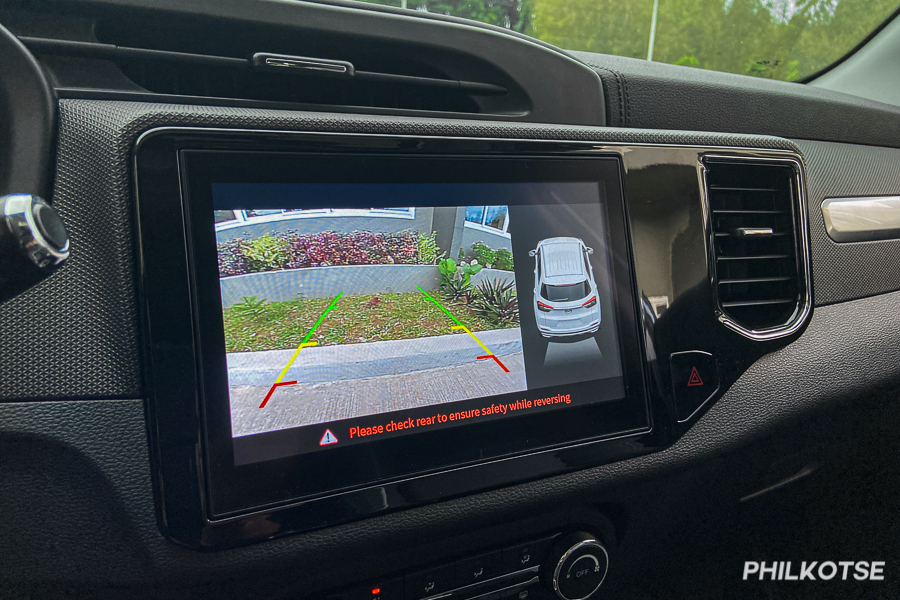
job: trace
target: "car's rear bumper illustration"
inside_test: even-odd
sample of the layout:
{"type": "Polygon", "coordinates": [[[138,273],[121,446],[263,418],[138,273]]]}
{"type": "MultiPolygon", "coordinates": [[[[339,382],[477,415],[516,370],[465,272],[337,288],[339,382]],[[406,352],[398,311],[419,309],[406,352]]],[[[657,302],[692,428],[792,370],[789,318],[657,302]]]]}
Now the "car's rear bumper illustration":
{"type": "Polygon", "coordinates": [[[560,337],[566,337],[594,333],[598,331],[600,327],[600,321],[597,321],[588,326],[570,330],[564,330],[556,328],[545,328],[539,325],[539,330],[542,336],[547,338],[560,337]]]}

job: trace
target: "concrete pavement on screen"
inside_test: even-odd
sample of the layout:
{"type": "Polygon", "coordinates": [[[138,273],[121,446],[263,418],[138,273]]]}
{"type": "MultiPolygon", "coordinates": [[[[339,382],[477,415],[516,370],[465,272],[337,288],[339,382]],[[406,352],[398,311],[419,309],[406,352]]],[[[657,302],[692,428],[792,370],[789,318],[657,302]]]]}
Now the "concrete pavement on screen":
{"type": "Polygon", "coordinates": [[[278,387],[264,408],[258,408],[269,388],[292,355],[294,350],[228,354],[233,435],[237,436],[403,409],[526,390],[523,354],[518,329],[473,332],[510,369],[508,374],[493,360],[477,360],[485,351],[465,332],[417,339],[303,348],[283,381],[297,380],[298,384],[278,387]]]}
{"type": "MultiPolygon", "coordinates": [[[[387,375],[394,375],[469,363],[485,353],[471,337],[461,331],[453,334],[412,339],[309,347],[302,350],[284,377],[285,381],[293,380],[309,383],[315,383],[357,379],[387,375]]],[[[294,353],[295,349],[233,353],[227,355],[229,386],[263,386],[267,391],[294,353]]],[[[519,328],[473,332],[494,354],[501,356],[522,350],[519,328]]]]}

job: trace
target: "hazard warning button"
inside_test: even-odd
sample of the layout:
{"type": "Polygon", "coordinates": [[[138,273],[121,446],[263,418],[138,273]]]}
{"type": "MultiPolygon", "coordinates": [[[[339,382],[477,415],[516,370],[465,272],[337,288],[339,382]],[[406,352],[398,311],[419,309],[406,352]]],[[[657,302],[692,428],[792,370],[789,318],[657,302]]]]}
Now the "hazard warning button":
{"type": "Polygon", "coordinates": [[[718,376],[715,358],[712,354],[702,351],[687,351],[675,353],[670,356],[671,375],[678,420],[683,421],[687,419],[705,402],[717,392],[719,385],[718,376]]]}

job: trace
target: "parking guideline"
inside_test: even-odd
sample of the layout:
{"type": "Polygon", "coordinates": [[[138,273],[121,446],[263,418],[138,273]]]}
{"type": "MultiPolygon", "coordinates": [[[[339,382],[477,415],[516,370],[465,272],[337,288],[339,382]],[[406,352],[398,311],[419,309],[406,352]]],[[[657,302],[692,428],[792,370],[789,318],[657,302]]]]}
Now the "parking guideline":
{"type": "Polygon", "coordinates": [[[509,373],[509,370],[490,349],[481,342],[475,335],[444,307],[419,286],[417,287],[421,293],[429,300],[437,306],[451,318],[457,325],[452,327],[451,330],[463,330],[488,354],[477,357],[477,360],[488,359],[493,359],[505,372],[509,373]]]}
{"type": "Polygon", "coordinates": [[[274,383],[270,388],[266,396],[258,408],[264,408],[277,387],[285,385],[292,385],[297,383],[296,381],[282,382],[282,380],[303,348],[306,347],[316,346],[317,342],[309,342],[310,338],[323,321],[329,312],[334,309],[339,298],[343,295],[344,291],[341,291],[332,301],[303,339],[290,359],[274,383]]]}

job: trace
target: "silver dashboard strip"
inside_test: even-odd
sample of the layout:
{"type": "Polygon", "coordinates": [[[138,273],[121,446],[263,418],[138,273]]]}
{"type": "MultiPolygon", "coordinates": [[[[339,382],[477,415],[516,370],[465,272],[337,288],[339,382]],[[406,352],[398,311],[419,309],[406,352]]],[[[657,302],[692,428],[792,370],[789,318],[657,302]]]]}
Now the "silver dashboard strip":
{"type": "Polygon", "coordinates": [[[828,235],[836,242],[854,242],[896,239],[900,239],[900,196],[870,196],[872,197],[828,198],[823,201],[821,207],[828,235]]]}
{"type": "Polygon", "coordinates": [[[293,59],[288,59],[266,58],[265,65],[273,67],[298,68],[313,70],[318,70],[342,73],[347,73],[347,66],[327,63],[309,60],[293,59]]]}

